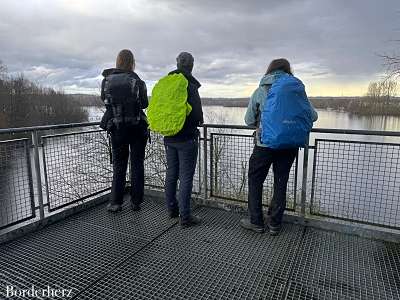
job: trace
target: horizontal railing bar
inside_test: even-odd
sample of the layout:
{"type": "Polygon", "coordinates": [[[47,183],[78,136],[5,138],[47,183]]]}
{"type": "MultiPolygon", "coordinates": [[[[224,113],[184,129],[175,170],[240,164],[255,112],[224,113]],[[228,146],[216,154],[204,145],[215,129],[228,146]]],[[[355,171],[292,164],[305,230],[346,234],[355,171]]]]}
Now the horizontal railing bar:
{"type": "Polygon", "coordinates": [[[23,141],[30,140],[27,138],[19,138],[21,139],[16,139],[8,140],[0,141],[0,145],[2,143],[13,143],[23,141]]]}
{"type": "MultiPolygon", "coordinates": [[[[340,129],[336,129],[318,128],[314,128],[310,131],[313,133],[324,133],[337,134],[360,135],[365,135],[388,136],[396,136],[400,137],[400,131],[384,131],[366,130],[362,130],[340,129]]],[[[253,126],[239,125],[217,124],[203,124],[202,127],[212,128],[219,129],[242,129],[253,130],[257,128],[253,126]]]]}
{"type": "Polygon", "coordinates": [[[1,230],[17,225],[30,220],[36,218],[34,217],[36,216],[32,215],[28,217],[26,217],[24,218],[7,224],[5,225],[0,226],[0,230],[1,230]]]}
{"type": "Polygon", "coordinates": [[[48,204],[49,212],[52,212],[68,206],[76,203],[80,201],[83,201],[89,198],[93,197],[97,195],[105,192],[112,189],[109,187],[95,192],[91,194],[87,195],[64,204],[52,207],[51,206],[51,202],[49,199],[49,206],[48,204]]]}
{"type": "Polygon", "coordinates": [[[244,129],[249,130],[254,129],[252,130],[256,129],[256,127],[244,125],[232,125],[224,124],[203,124],[199,126],[202,127],[212,128],[219,129],[244,129]]]}
{"type": "Polygon", "coordinates": [[[315,139],[315,142],[323,142],[336,143],[340,143],[345,144],[343,143],[351,144],[355,144],[374,145],[385,145],[386,147],[389,146],[400,146],[400,144],[398,143],[385,143],[377,142],[361,141],[349,140],[331,139],[315,139]]]}
{"type": "Polygon", "coordinates": [[[361,130],[341,129],[331,129],[317,128],[313,128],[311,132],[314,133],[322,133],[339,134],[358,135],[362,135],[383,136],[396,136],[400,137],[400,131],[385,131],[365,130],[361,130]]]}
{"type": "Polygon", "coordinates": [[[247,134],[243,134],[227,133],[212,133],[209,135],[214,136],[220,136],[237,137],[247,137],[254,138],[254,136],[252,135],[247,134]]]}
{"type": "MultiPolygon", "coordinates": [[[[50,125],[40,126],[26,127],[10,128],[0,129],[0,134],[14,133],[27,132],[38,130],[43,130],[62,129],[82,127],[97,126],[101,123],[99,122],[85,122],[81,123],[76,123],[64,124],[50,125]]],[[[312,130],[313,133],[325,133],[357,135],[396,136],[400,136],[400,131],[386,131],[364,130],[340,129],[314,128],[312,130]]],[[[253,130],[257,128],[253,126],[240,125],[224,124],[204,124],[200,126],[203,127],[219,129],[236,129],[253,130]]]]}
{"type": "Polygon", "coordinates": [[[96,126],[100,124],[100,122],[84,122],[82,123],[72,123],[68,124],[48,125],[43,126],[23,127],[2,129],[0,129],[0,134],[4,134],[17,133],[44,130],[63,129],[81,127],[96,126]]]}
{"type": "Polygon", "coordinates": [[[74,135],[84,134],[93,133],[102,132],[104,131],[100,129],[96,129],[94,130],[78,131],[66,133],[59,134],[49,135],[42,136],[42,139],[46,139],[58,137],[62,137],[74,135]]]}

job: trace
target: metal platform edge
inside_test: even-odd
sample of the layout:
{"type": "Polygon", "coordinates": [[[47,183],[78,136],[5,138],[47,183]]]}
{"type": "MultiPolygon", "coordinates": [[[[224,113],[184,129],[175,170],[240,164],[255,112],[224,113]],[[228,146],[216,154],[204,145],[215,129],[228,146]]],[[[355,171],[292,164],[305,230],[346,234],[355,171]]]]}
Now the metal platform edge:
{"type": "MultiPolygon", "coordinates": [[[[326,218],[314,216],[307,216],[304,218],[291,211],[285,211],[284,222],[319,229],[357,236],[363,238],[380,241],[395,243],[400,243],[400,230],[387,229],[369,225],[359,224],[350,224],[343,221],[331,218],[326,218]]],[[[247,213],[247,203],[240,203],[236,201],[223,201],[210,198],[206,200],[202,199],[197,199],[197,204],[201,206],[210,207],[238,213],[247,213]]],[[[266,216],[266,209],[265,214],[266,216]]]]}
{"type": "MultiPolygon", "coordinates": [[[[301,225],[308,227],[352,235],[374,240],[396,243],[400,243],[400,231],[393,230],[389,231],[372,226],[366,225],[353,225],[333,219],[313,218],[306,216],[304,219],[300,216],[296,215],[292,212],[285,212],[284,222],[301,225]]],[[[45,227],[55,223],[75,214],[108,201],[110,194],[108,193],[90,201],[76,205],[46,217],[42,220],[36,221],[0,235],[0,245],[10,242],[23,236],[29,233],[37,231],[45,227]]],[[[247,213],[246,203],[240,203],[233,201],[223,201],[211,198],[205,200],[199,197],[193,197],[193,204],[198,207],[203,206],[212,208],[216,208],[237,213],[247,213]]],[[[163,201],[164,197],[164,193],[160,191],[149,190],[145,190],[145,197],[155,200],[163,201]]]]}

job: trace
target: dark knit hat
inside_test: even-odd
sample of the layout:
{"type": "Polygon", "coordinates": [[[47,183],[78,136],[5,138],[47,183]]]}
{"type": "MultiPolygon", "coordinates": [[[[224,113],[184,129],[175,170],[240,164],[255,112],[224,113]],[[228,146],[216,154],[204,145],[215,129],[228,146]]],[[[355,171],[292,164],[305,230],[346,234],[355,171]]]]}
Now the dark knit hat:
{"type": "Polygon", "coordinates": [[[187,71],[185,72],[191,73],[193,68],[194,63],[194,59],[192,55],[190,53],[186,52],[181,52],[176,59],[177,61],[177,66],[178,70],[187,71]]]}

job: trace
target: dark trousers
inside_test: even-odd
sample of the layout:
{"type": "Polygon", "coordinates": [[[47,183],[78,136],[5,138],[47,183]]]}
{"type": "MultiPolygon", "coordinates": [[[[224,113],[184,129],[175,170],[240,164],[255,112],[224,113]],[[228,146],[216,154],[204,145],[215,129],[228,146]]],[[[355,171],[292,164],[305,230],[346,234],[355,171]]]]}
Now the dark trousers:
{"type": "Polygon", "coordinates": [[[129,154],[131,157],[131,170],[132,174],[131,183],[131,199],[132,203],[139,204],[143,202],[144,190],[144,165],[145,149],[148,136],[147,125],[141,124],[140,125],[123,128],[112,131],[111,135],[113,164],[113,178],[111,194],[111,204],[122,204],[124,193],[126,180],[126,176],[129,154]]]}
{"type": "Polygon", "coordinates": [[[177,186],[177,182],[179,178],[179,208],[181,219],[188,219],[191,215],[191,196],[193,184],[193,179],[196,167],[198,152],[198,137],[190,140],[182,142],[172,142],[164,141],[167,159],[167,170],[165,184],[165,192],[168,210],[173,211],[178,209],[178,202],[176,196],[177,186]]]}
{"type": "Polygon", "coordinates": [[[264,220],[262,210],[262,196],[263,184],[268,174],[271,164],[273,165],[274,179],[274,187],[272,200],[268,209],[269,223],[272,226],[279,226],[281,225],[284,212],[286,205],[286,200],[287,186],[290,170],[299,149],[283,149],[277,150],[263,147],[255,146],[249,162],[248,181],[249,190],[248,193],[248,205],[251,223],[258,225],[264,226],[264,220]]]}

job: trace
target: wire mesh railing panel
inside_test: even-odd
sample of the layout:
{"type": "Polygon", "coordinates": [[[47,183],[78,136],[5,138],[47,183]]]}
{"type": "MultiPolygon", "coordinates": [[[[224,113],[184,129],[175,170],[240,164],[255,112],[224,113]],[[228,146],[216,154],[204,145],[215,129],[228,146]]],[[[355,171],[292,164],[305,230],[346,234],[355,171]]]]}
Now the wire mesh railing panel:
{"type": "Polygon", "coordinates": [[[151,188],[160,190],[164,189],[165,181],[166,167],[167,165],[163,138],[160,134],[151,133],[151,143],[148,144],[146,148],[145,161],[144,165],[145,169],[145,185],[151,188]]]}
{"type": "Polygon", "coordinates": [[[106,190],[110,188],[112,179],[112,167],[110,164],[110,156],[108,138],[105,132],[95,130],[69,134],[43,137],[43,142],[45,169],[48,201],[50,210],[54,210],[94,195],[106,190]]]}
{"type": "MultiPolygon", "coordinates": [[[[254,137],[250,135],[224,134],[216,133],[212,133],[210,146],[211,164],[210,180],[211,184],[211,197],[247,202],[248,184],[248,167],[249,159],[252,153],[254,145],[254,137]]],[[[288,183],[287,204],[287,209],[295,209],[296,203],[296,175],[297,177],[296,168],[297,162],[295,162],[291,170],[288,183]]],[[[267,178],[264,183],[263,196],[263,204],[268,206],[273,194],[273,171],[271,165],[267,178]]]]}
{"type": "Polygon", "coordinates": [[[317,139],[314,157],[313,190],[311,201],[311,213],[317,215],[394,228],[400,228],[400,144],[379,143],[317,139]]]}
{"type": "MultiPolygon", "coordinates": [[[[167,165],[166,153],[164,145],[163,137],[159,134],[151,132],[151,143],[147,145],[146,150],[144,168],[145,166],[145,185],[150,188],[158,190],[164,190],[165,184],[165,180],[167,165]]],[[[193,193],[200,193],[200,172],[199,172],[201,153],[200,145],[199,150],[198,160],[194,177],[193,184],[193,193]]]]}
{"type": "Polygon", "coordinates": [[[0,142],[0,229],[35,217],[35,208],[33,188],[33,183],[30,160],[30,156],[29,139],[12,140],[0,142]]]}

